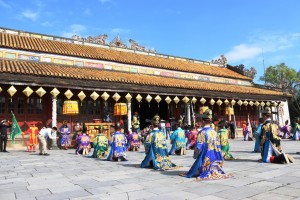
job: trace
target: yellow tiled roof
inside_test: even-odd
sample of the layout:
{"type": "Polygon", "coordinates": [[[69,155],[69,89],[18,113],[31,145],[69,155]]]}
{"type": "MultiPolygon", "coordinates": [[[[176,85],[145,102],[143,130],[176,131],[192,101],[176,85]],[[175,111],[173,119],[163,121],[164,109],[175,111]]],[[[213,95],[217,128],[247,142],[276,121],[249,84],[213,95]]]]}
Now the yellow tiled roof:
{"type": "Polygon", "coordinates": [[[101,70],[92,68],[84,68],[69,66],[65,66],[53,64],[32,62],[24,61],[18,61],[6,60],[2,59],[0,63],[0,73],[9,73],[25,75],[42,76],[75,79],[88,80],[101,81],[123,83],[127,83],[139,85],[158,86],[158,87],[175,88],[202,90],[213,91],[228,92],[244,94],[273,95],[277,95],[281,96],[284,94],[281,92],[264,89],[252,87],[214,83],[180,79],[164,77],[121,72],[101,70]]]}
{"type": "Polygon", "coordinates": [[[93,59],[110,61],[127,64],[131,64],[151,67],[165,69],[173,70],[203,74],[221,77],[226,77],[238,79],[249,80],[253,80],[250,78],[235,72],[229,69],[197,63],[182,60],[166,58],[159,57],[139,54],[130,52],[126,52],[115,50],[76,44],[70,43],[23,36],[16,35],[4,33],[0,33],[0,47],[3,47],[15,49],[56,54],[70,56],[93,59]]]}

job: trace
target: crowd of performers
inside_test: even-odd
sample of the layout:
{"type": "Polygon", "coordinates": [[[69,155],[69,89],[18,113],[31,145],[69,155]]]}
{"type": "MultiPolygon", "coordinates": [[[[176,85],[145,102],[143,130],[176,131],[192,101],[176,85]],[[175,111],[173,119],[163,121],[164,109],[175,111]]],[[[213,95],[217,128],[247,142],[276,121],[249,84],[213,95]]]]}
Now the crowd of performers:
{"type": "MultiPolygon", "coordinates": [[[[224,173],[222,168],[224,160],[231,160],[235,159],[230,152],[229,138],[234,138],[232,123],[222,120],[217,124],[212,124],[212,111],[208,109],[201,115],[202,125],[198,125],[187,128],[182,126],[183,125],[180,119],[176,125],[176,128],[171,134],[169,122],[162,121],[158,115],[155,115],[152,121],[152,125],[142,130],[139,130],[139,120],[138,116],[134,116],[132,122],[132,132],[129,131],[125,136],[124,130],[120,122],[114,125],[115,130],[110,139],[106,135],[102,126],[96,127],[98,133],[93,142],[93,152],[91,153],[91,142],[85,126],[77,123],[74,128],[77,146],[75,154],[91,155],[92,158],[99,158],[111,161],[124,161],[128,160],[127,151],[139,151],[141,145],[145,146],[145,157],[139,166],[142,168],[150,167],[156,170],[169,170],[179,168],[171,160],[170,155],[185,155],[187,150],[194,150],[194,163],[188,172],[179,174],[182,176],[188,177],[195,177],[199,180],[203,180],[227,178],[232,175],[224,173]],[[171,145],[168,151],[167,137],[170,137],[171,145]]],[[[299,140],[300,136],[300,131],[299,118],[295,119],[292,127],[286,122],[284,127],[279,128],[271,119],[272,112],[268,106],[262,112],[263,118],[260,118],[258,126],[254,128],[247,125],[243,128],[244,136],[244,140],[255,139],[254,152],[261,152],[262,162],[271,163],[290,163],[294,162],[294,158],[290,155],[284,153],[281,147],[281,138],[289,138],[299,140]]],[[[44,128],[38,131],[34,124],[30,124],[30,130],[24,134],[29,134],[29,149],[34,150],[38,138],[40,149],[40,155],[50,155],[46,152],[45,141],[46,138],[51,138],[52,132],[60,131],[60,143],[62,149],[67,149],[70,144],[70,129],[65,120],[62,126],[57,131],[56,127],[50,128],[44,128]]]]}

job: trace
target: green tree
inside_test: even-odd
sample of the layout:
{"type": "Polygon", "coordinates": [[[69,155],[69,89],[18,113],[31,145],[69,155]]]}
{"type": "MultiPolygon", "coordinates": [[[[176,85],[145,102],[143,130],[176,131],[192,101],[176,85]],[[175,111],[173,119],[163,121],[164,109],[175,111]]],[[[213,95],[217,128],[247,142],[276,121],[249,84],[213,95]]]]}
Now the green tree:
{"type": "Polygon", "coordinates": [[[260,77],[260,81],[265,81],[265,85],[271,86],[273,87],[280,88],[284,91],[288,91],[288,92],[292,93],[292,97],[289,103],[290,107],[291,115],[295,116],[300,115],[300,69],[298,72],[294,69],[290,68],[283,63],[282,63],[275,66],[269,66],[266,70],[264,75],[260,77]]]}

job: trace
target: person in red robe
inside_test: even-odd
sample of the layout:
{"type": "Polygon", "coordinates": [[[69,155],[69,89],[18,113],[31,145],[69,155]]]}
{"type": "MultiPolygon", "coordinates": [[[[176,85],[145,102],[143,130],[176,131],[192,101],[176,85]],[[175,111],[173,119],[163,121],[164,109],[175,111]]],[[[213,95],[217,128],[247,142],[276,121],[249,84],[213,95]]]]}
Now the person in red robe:
{"type": "Polygon", "coordinates": [[[29,153],[30,152],[35,152],[36,147],[38,144],[38,140],[37,136],[39,132],[38,127],[36,127],[37,122],[26,122],[26,123],[29,127],[27,131],[24,132],[24,134],[29,134],[29,139],[27,145],[29,153]]]}
{"type": "Polygon", "coordinates": [[[194,149],[195,144],[196,144],[198,132],[195,126],[193,126],[189,132],[188,137],[187,136],[188,140],[187,149],[194,149]]]}

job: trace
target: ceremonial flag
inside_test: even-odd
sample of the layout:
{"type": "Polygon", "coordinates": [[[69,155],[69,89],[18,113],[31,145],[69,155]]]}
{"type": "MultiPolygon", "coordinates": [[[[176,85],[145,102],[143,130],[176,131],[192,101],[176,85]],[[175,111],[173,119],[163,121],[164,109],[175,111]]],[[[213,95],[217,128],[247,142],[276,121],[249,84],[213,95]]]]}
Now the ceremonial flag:
{"type": "Polygon", "coordinates": [[[249,132],[249,136],[252,137],[252,127],[250,121],[249,114],[248,117],[248,127],[247,128],[249,132]]]}
{"type": "Polygon", "coordinates": [[[10,137],[12,140],[12,144],[14,144],[15,137],[16,137],[22,133],[22,132],[19,125],[18,124],[18,123],[15,116],[13,112],[12,113],[12,124],[11,128],[10,137]]]}

